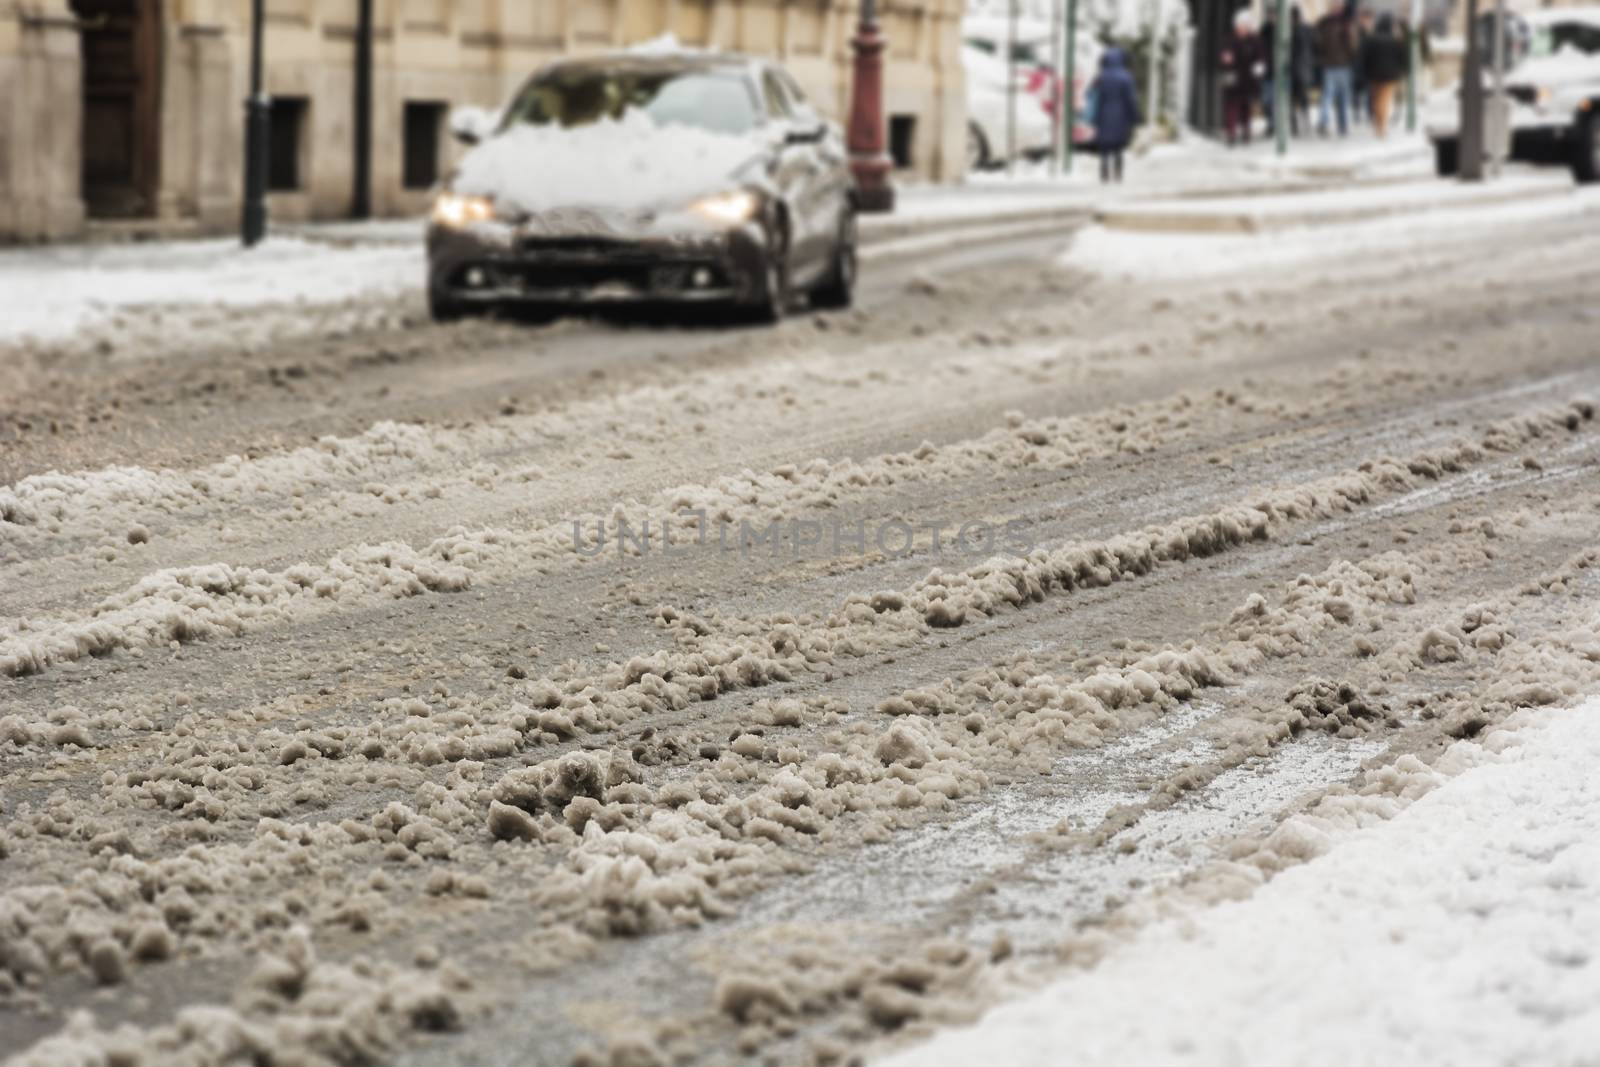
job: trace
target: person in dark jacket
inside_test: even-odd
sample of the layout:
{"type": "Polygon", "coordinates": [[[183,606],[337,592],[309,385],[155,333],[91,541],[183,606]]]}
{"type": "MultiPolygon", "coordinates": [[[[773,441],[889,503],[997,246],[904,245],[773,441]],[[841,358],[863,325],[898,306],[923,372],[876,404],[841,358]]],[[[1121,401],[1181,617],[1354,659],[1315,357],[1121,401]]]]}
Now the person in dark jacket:
{"type": "Polygon", "coordinates": [[[1250,143],[1253,106],[1261,91],[1261,82],[1265,72],[1265,58],[1261,40],[1248,10],[1241,10],[1235,15],[1233,32],[1225,44],[1220,58],[1226,139],[1229,145],[1250,143]]]}
{"type": "Polygon", "coordinates": [[[1111,47],[1102,54],[1099,71],[1090,88],[1090,119],[1095,129],[1096,145],[1100,155],[1101,182],[1121,181],[1123,172],[1123,154],[1142,118],[1133,77],[1128,69],[1125,53],[1119,48],[1111,47]]]}
{"type": "Polygon", "coordinates": [[[1323,72],[1320,104],[1319,131],[1325,135],[1329,132],[1330,111],[1336,111],[1338,131],[1341,137],[1348,132],[1352,94],[1352,70],[1355,60],[1355,30],[1352,18],[1343,9],[1334,9],[1320,19],[1315,26],[1314,39],[1316,58],[1323,72]]]}
{"type": "Polygon", "coordinates": [[[1408,48],[1391,15],[1385,14],[1377,20],[1373,33],[1364,40],[1360,63],[1370,94],[1374,128],[1380,138],[1386,135],[1398,86],[1407,73],[1409,65],[1408,48]]]}

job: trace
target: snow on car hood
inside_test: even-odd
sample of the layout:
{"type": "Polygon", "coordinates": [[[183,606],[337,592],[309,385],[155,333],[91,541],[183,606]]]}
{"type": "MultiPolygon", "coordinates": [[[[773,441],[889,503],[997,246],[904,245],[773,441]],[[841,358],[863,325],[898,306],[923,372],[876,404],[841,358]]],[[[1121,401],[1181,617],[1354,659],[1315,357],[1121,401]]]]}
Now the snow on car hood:
{"type": "Polygon", "coordinates": [[[532,215],[557,208],[578,207],[624,212],[677,205],[726,188],[737,179],[736,174],[764,151],[764,143],[759,134],[732,135],[681,125],[657,125],[647,114],[633,109],[621,117],[578,127],[520,125],[495,136],[472,150],[460,163],[452,188],[460,194],[491,197],[501,212],[532,215]]]}

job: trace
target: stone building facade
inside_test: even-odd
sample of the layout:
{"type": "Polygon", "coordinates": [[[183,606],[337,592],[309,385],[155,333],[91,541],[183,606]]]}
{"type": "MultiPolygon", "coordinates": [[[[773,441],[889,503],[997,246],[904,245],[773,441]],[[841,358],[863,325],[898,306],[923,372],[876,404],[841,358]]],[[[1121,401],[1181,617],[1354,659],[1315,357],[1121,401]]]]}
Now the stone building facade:
{"type": "MultiPolygon", "coordinates": [[[[242,189],[243,104],[248,84],[250,0],[0,0],[0,241],[72,239],[95,227],[194,233],[225,231],[237,225],[242,189]]],[[[496,105],[542,64],[562,56],[615,49],[670,33],[686,44],[780,57],[819,105],[842,119],[847,108],[857,0],[374,0],[371,203],[376,215],[421,212],[433,183],[454,158],[445,116],[454,105],[496,105]]],[[[280,221],[348,217],[354,197],[354,99],[358,0],[266,0],[265,72],[274,118],[270,211],[280,221]]],[[[923,177],[942,181],[959,177],[964,157],[964,84],[959,51],[962,0],[881,0],[879,13],[889,42],[886,102],[891,140],[899,162],[923,177]]]]}

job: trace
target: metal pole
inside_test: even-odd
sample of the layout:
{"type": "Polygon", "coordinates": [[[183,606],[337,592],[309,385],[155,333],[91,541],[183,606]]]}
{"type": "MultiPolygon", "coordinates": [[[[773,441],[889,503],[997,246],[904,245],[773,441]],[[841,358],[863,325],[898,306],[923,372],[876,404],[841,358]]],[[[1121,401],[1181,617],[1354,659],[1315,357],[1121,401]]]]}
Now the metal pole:
{"type": "Polygon", "coordinates": [[[1066,20],[1064,50],[1064,105],[1061,112],[1063,169],[1069,179],[1072,174],[1077,105],[1075,60],[1076,56],[1076,17],[1078,0],[1066,0],[1066,20]]]}
{"type": "Polygon", "coordinates": [[[1007,94],[1007,154],[1006,167],[1008,174],[1012,173],[1017,153],[1016,132],[1016,110],[1017,106],[1016,77],[1016,64],[1015,59],[1018,6],[1018,0],[1008,0],[1008,17],[1006,46],[1007,94]]]}
{"type": "Polygon", "coordinates": [[[1417,120],[1418,84],[1421,72],[1421,40],[1423,9],[1422,0],[1412,0],[1409,24],[1408,45],[1407,116],[1407,132],[1415,132],[1417,120]]]}
{"type": "Polygon", "coordinates": [[[894,211],[895,193],[890,177],[892,164],[885,151],[883,103],[883,57],[887,43],[877,24],[875,0],[861,0],[857,32],[852,44],[855,53],[847,144],[851,170],[856,182],[858,209],[864,213],[885,213],[894,211]]]}
{"type": "Polygon", "coordinates": [[[353,135],[354,143],[352,217],[358,219],[370,218],[372,212],[371,198],[372,152],[373,68],[373,0],[359,0],[356,35],[353,135]]]}
{"type": "Polygon", "coordinates": [[[1147,68],[1148,81],[1146,100],[1146,114],[1147,124],[1152,130],[1157,126],[1160,107],[1160,77],[1162,17],[1162,0],[1155,0],[1151,26],[1147,68]]]}
{"type": "Polygon", "coordinates": [[[1504,0],[1495,0],[1493,24],[1492,77],[1492,121],[1491,128],[1495,136],[1489,152],[1491,172],[1494,177],[1500,177],[1504,161],[1506,145],[1505,120],[1507,116],[1507,103],[1505,93],[1506,29],[1504,0]]]}
{"type": "Polygon", "coordinates": [[[1053,178],[1059,173],[1061,129],[1060,112],[1070,106],[1070,90],[1063,96],[1060,78],[1061,62],[1061,0],[1052,0],[1051,19],[1050,23],[1051,57],[1050,63],[1051,77],[1055,84],[1055,120],[1052,125],[1050,164],[1050,173],[1053,178]]]}
{"type": "Polygon", "coordinates": [[[1274,49],[1273,122],[1276,144],[1276,154],[1281,157],[1287,154],[1289,129],[1292,119],[1290,112],[1291,101],[1290,86],[1292,75],[1290,54],[1291,29],[1288,0],[1276,0],[1275,28],[1274,39],[1270,46],[1274,49]]]}
{"type": "Polygon", "coordinates": [[[247,248],[255,245],[264,237],[267,223],[266,193],[270,127],[269,100],[263,90],[264,0],[252,0],[251,22],[250,91],[246,104],[244,199],[241,223],[242,242],[247,248]]]}
{"type": "Polygon", "coordinates": [[[1457,149],[1459,178],[1464,181],[1481,181],[1483,176],[1483,102],[1482,65],[1478,19],[1478,0],[1467,0],[1467,38],[1462,73],[1459,139],[1457,149]]]}

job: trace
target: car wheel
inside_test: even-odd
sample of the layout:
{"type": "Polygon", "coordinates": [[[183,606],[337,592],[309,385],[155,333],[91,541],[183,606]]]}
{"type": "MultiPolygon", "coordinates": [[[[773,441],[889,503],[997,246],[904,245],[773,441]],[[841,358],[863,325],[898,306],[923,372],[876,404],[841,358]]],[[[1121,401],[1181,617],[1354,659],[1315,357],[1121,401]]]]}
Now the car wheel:
{"type": "Polygon", "coordinates": [[[1591,109],[1577,128],[1573,160],[1573,170],[1576,180],[1582,183],[1600,182],[1600,111],[1591,109]]]}
{"type": "Polygon", "coordinates": [[[1458,150],[1456,141],[1440,139],[1433,143],[1435,158],[1436,174],[1441,177],[1454,177],[1458,171],[1458,150]]]}
{"type": "Polygon", "coordinates": [[[430,316],[433,321],[443,323],[457,321],[467,316],[470,309],[460,302],[453,300],[438,290],[430,288],[428,295],[428,304],[430,316]]]}
{"type": "Polygon", "coordinates": [[[789,299],[789,291],[786,265],[788,241],[786,232],[780,224],[770,245],[764,267],[760,293],[751,309],[751,319],[757,323],[771,325],[780,322],[786,313],[789,299]]]}
{"type": "Polygon", "coordinates": [[[979,171],[989,167],[991,160],[989,145],[980,127],[975,123],[969,122],[967,134],[967,166],[969,171],[979,171]]]}
{"type": "Polygon", "coordinates": [[[851,307],[857,272],[857,221],[854,209],[847,206],[841,219],[840,228],[833,251],[833,262],[828,274],[822,283],[811,294],[812,307],[824,309],[841,309],[851,307]]]}

